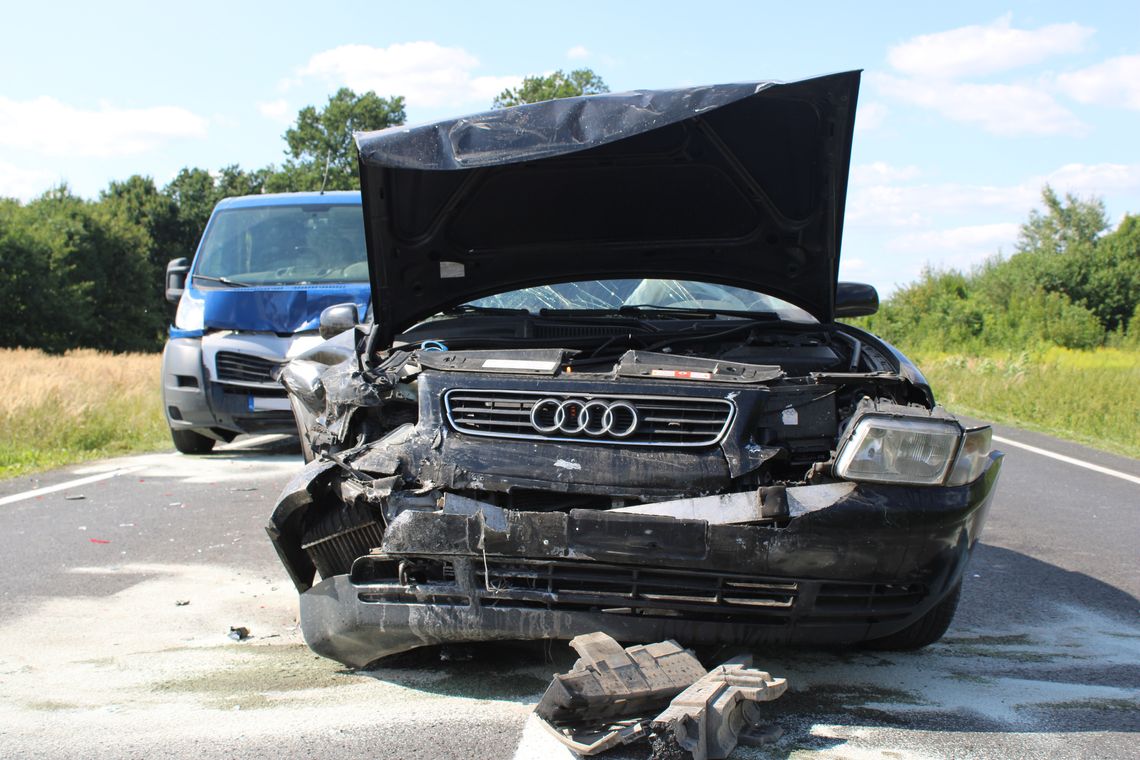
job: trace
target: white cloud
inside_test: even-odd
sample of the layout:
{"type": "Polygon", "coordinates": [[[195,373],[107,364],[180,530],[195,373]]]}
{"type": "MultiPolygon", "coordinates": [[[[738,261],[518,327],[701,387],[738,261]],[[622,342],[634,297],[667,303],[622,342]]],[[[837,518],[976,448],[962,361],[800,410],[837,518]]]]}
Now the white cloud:
{"type": "MultiPolygon", "coordinates": [[[[1038,192],[1041,186],[1047,182],[1059,193],[1071,193],[1078,196],[1103,195],[1110,193],[1134,191],[1140,190],[1140,164],[1128,164],[1106,163],[1090,165],[1074,163],[1064,165],[1044,177],[1032,179],[1030,183],[1038,192]]],[[[1039,193],[1034,196],[1036,201],[1039,197],[1039,193]]]]}
{"type": "Polygon", "coordinates": [[[906,181],[916,178],[921,175],[921,170],[915,165],[901,166],[894,166],[882,161],[877,161],[872,163],[853,166],[850,172],[851,185],[868,185],[876,183],[906,181]]]}
{"type": "Polygon", "coordinates": [[[295,114],[295,110],[290,108],[288,102],[284,99],[276,99],[278,100],[259,102],[256,104],[258,110],[261,115],[275,122],[288,124],[293,121],[295,114]]]}
{"type": "Polygon", "coordinates": [[[864,132],[874,130],[880,127],[883,123],[888,112],[887,108],[884,104],[876,102],[861,102],[858,106],[855,126],[856,132],[864,132]]]}
{"type": "Polygon", "coordinates": [[[1066,164],[1044,175],[1036,175],[1014,185],[990,185],[958,183],[907,183],[903,171],[888,166],[875,164],[854,168],[845,218],[848,224],[865,228],[929,227],[935,225],[938,218],[961,215],[973,215],[983,211],[998,212],[1007,218],[1022,218],[1040,202],[1041,188],[1048,183],[1060,194],[1069,193],[1083,197],[1140,191],[1140,164],[1066,164]]]}
{"type": "Polygon", "coordinates": [[[1112,106],[1119,106],[1140,111],[1140,54],[1116,57],[1086,68],[1057,76],[1057,85],[1065,94],[1082,103],[1093,103],[1112,106]]]}
{"type": "Polygon", "coordinates": [[[0,161],[0,197],[9,198],[15,198],[26,202],[38,196],[55,184],[63,181],[62,177],[41,169],[28,169],[0,161]]]}
{"type": "Polygon", "coordinates": [[[207,120],[181,107],[163,106],[144,108],[117,108],[105,103],[97,110],[80,109],[50,97],[44,96],[28,101],[17,101],[0,97],[0,145],[49,155],[88,156],[119,156],[148,152],[171,140],[204,138],[207,131],[207,120]]]}
{"type": "Polygon", "coordinates": [[[460,47],[444,47],[431,41],[417,41],[380,48],[364,45],[345,45],[315,54],[298,73],[302,77],[315,77],[345,85],[358,92],[374,91],[382,97],[403,95],[411,107],[430,107],[478,102],[489,108],[491,99],[505,88],[517,86],[522,80],[522,76],[474,76],[480,64],[477,58],[460,47]]]}
{"type": "Polygon", "coordinates": [[[1021,225],[1014,223],[994,223],[924,231],[901,236],[887,241],[886,248],[891,251],[910,252],[930,255],[935,254],[944,263],[961,268],[967,264],[982,260],[1004,248],[1008,250],[1016,240],[1021,225]]]}
{"type": "Polygon", "coordinates": [[[990,133],[1003,136],[1032,135],[1084,135],[1089,128],[1041,87],[1028,84],[1002,84],[954,83],[880,75],[874,78],[881,92],[908,102],[933,110],[954,121],[977,124],[990,133]]]}
{"type": "Polygon", "coordinates": [[[1076,23],[1054,24],[1031,30],[1012,28],[1012,14],[1008,13],[989,24],[967,26],[942,32],[917,36],[891,48],[888,53],[888,62],[898,71],[916,77],[946,80],[994,73],[1040,62],[1052,56],[1081,51],[1095,30],[1076,23]]]}
{"type": "Polygon", "coordinates": [[[591,54],[589,50],[583,45],[575,45],[567,50],[566,57],[573,60],[579,60],[588,58],[591,54]]]}

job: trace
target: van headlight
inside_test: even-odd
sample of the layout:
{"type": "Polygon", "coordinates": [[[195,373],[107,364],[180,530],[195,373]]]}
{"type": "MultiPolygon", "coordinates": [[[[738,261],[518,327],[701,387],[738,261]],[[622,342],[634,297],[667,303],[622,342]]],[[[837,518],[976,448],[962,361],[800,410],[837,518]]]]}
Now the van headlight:
{"type": "Polygon", "coordinates": [[[836,459],[835,472],[841,478],[857,481],[919,485],[963,485],[976,479],[984,470],[990,451],[991,430],[987,427],[966,431],[954,420],[929,417],[913,417],[903,414],[883,415],[872,413],[858,416],[842,443],[836,459]]]}

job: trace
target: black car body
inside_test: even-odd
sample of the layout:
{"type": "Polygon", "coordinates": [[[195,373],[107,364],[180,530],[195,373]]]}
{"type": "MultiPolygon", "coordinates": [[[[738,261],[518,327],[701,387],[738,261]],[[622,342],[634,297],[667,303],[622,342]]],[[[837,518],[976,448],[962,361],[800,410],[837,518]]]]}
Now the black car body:
{"type": "Polygon", "coordinates": [[[598,630],[628,642],[675,638],[682,643],[866,642],[885,647],[917,647],[938,639],[953,615],[964,567],[981,530],[1003,457],[990,449],[989,428],[967,430],[938,406],[920,372],[892,346],[835,318],[872,312],[878,301],[870,287],[837,283],[838,263],[859,73],[852,72],[786,84],[765,83],[593,96],[521,106],[421,127],[357,135],[376,324],[349,332],[286,368],[282,381],[306,411],[310,443],[319,456],[285,488],[267,530],[301,595],[302,629],[313,650],[354,666],[421,645],[501,639],[563,639],[598,630]]]}

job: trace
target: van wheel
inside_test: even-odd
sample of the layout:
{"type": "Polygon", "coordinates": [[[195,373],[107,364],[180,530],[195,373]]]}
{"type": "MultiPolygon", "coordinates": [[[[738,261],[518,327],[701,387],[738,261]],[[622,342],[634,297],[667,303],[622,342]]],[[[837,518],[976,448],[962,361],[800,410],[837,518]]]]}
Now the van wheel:
{"type": "Polygon", "coordinates": [[[171,429],[171,436],[176,449],[181,453],[193,455],[205,454],[211,451],[215,444],[215,440],[191,430],[177,430],[171,429]]]}

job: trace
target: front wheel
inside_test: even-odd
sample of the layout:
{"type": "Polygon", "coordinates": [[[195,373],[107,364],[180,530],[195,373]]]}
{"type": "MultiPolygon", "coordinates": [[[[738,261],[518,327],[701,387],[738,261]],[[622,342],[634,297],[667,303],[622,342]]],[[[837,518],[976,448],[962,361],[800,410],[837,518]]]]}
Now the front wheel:
{"type": "Polygon", "coordinates": [[[939,640],[948,628],[954,617],[961,593],[961,580],[951,592],[921,618],[906,628],[893,634],[863,642],[863,647],[874,650],[885,651],[903,651],[920,649],[939,640]]]}
{"type": "Polygon", "coordinates": [[[183,454],[197,455],[209,453],[215,445],[215,440],[191,430],[179,430],[171,429],[171,436],[176,449],[183,454]]]}

